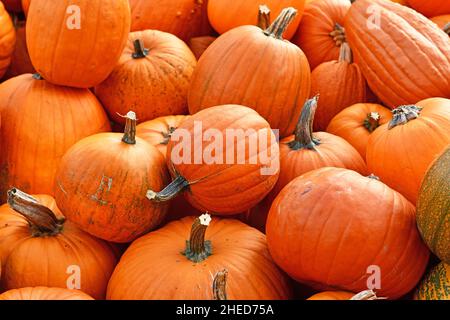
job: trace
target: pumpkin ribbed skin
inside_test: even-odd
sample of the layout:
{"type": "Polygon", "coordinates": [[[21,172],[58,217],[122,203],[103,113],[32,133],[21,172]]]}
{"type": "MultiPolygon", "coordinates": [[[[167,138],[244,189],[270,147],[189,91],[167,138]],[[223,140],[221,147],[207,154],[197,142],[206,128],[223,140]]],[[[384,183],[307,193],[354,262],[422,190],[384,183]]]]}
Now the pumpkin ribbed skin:
{"type": "Polygon", "coordinates": [[[28,287],[26,288],[14,289],[0,294],[0,300],[93,300],[93,298],[86,294],[78,290],[72,290],[61,288],[39,287],[28,287]]]}
{"type": "Polygon", "coordinates": [[[355,57],[355,61],[361,69],[371,89],[387,106],[394,108],[400,105],[409,104],[431,97],[450,97],[450,46],[447,35],[432,22],[409,8],[383,0],[357,0],[352,5],[346,18],[345,25],[346,35],[355,57]],[[380,29],[370,23],[373,19],[372,14],[376,10],[380,19],[380,29]]]}
{"type": "Polygon", "coordinates": [[[450,142],[449,127],[450,129],[450,100],[441,98],[430,98],[417,103],[416,106],[423,108],[417,119],[413,119],[402,125],[398,125],[389,130],[389,124],[382,125],[370,136],[367,148],[366,158],[369,171],[379,177],[385,183],[402,194],[413,203],[417,202],[420,185],[427,170],[436,157],[444,151],[450,142]]]}
{"type": "Polygon", "coordinates": [[[450,146],[435,160],[427,172],[422,182],[417,205],[417,223],[422,236],[430,249],[434,253],[444,262],[450,263],[450,176],[450,146]]]}
{"type": "Polygon", "coordinates": [[[175,36],[171,34],[154,30],[148,30],[141,32],[130,32],[127,45],[117,65],[107,79],[95,88],[95,93],[114,121],[118,123],[125,123],[125,118],[121,116],[127,113],[131,107],[139,117],[139,121],[144,121],[167,115],[188,113],[187,102],[187,94],[192,74],[196,65],[196,59],[186,44],[175,36]],[[149,50],[148,54],[138,58],[132,57],[135,52],[134,44],[135,40],[141,40],[144,48],[149,50]]]}
{"type": "Polygon", "coordinates": [[[13,53],[16,41],[16,35],[12,21],[8,13],[0,0],[0,78],[2,78],[11,62],[11,57],[13,53]]]}
{"type": "Polygon", "coordinates": [[[428,17],[445,14],[450,14],[450,2],[447,0],[407,0],[409,6],[428,17]]]}
{"type": "Polygon", "coordinates": [[[204,37],[199,37],[191,38],[189,42],[189,46],[191,50],[197,59],[201,59],[200,58],[209,46],[217,39],[216,37],[208,36],[202,36],[204,37]]]}
{"type": "Polygon", "coordinates": [[[108,286],[107,299],[156,300],[164,299],[173,300],[212,300],[212,276],[218,271],[224,268],[228,269],[227,295],[229,300],[242,299],[253,299],[257,300],[276,299],[291,299],[291,292],[287,278],[282,274],[273,262],[267,249],[265,236],[255,229],[247,226],[238,220],[213,218],[211,225],[207,228],[205,239],[210,241],[213,254],[202,261],[197,263],[190,261],[181,253],[185,248],[191,226],[194,221],[193,217],[188,217],[173,222],[158,230],[150,233],[137,240],[128,248],[114,272],[108,286]],[[163,285],[155,287],[155,283],[162,281],[163,285]]]}
{"type": "Polygon", "coordinates": [[[269,213],[267,224],[267,238],[269,250],[276,263],[295,280],[323,290],[341,290],[357,292],[367,289],[370,274],[367,268],[372,265],[379,266],[381,273],[381,287],[377,292],[380,296],[396,299],[413,289],[420,279],[425,270],[428,261],[429,251],[421,239],[416,227],[414,206],[400,194],[375,179],[364,177],[351,170],[335,168],[322,168],[305,174],[295,179],[283,189],[275,200],[269,213]]]}
{"type": "Polygon", "coordinates": [[[50,195],[54,194],[54,178],[57,168],[64,153],[77,141],[89,135],[110,130],[110,125],[106,115],[101,105],[92,93],[86,89],[78,89],[56,86],[44,80],[37,80],[30,74],[24,74],[4,82],[0,87],[0,110],[2,114],[2,126],[0,132],[0,139],[2,146],[2,151],[0,155],[0,193],[2,200],[6,195],[6,190],[12,187],[16,187],[28,193],[44,192],[50,195]]]}
{"type": "Polygon", "coordinates": [[[349,300],[356,294],[352,293],[343,291],[328,291],[324,292],[318,293],[308,298],[307,300],[349,300]]]}
{"type": "Polygon", "coordinates": [[[77,15],[76,10],[67,14],[68,7],[75,4],[72,0],[60,0],[56,2],[44,0],[33,0],[27,18],[27,44],[32,62],[38,72],[47,80],[55,84],[81,88],[90,88],[105,80],[118,61],[126,43],[130,27],[130,13],[128,0],[93,0],[76,3],[80,11],[79,19],[80,25],[76,25],[77,15]]]}
{"type": "Polygon", "coordinates": [[[443,262],[441,262],[430,271],[425,277],[422,281],[415,293],[414,298],[416,300],[450,300],[450,265],[443,262]]]}
{"type": "Polygon", "coordinates": [[[322,0],[318,1],[313,1],[305,7],[305,11],[297,32],[291,41],[299,46],[303,51],[307,57],[312,71],[321,63],[338,59],[339,55],[339,47],[330,35],[335,28],[336,22],[343,26],[345,16],[351,6],[350,1],[334,0],[322,0]]]}

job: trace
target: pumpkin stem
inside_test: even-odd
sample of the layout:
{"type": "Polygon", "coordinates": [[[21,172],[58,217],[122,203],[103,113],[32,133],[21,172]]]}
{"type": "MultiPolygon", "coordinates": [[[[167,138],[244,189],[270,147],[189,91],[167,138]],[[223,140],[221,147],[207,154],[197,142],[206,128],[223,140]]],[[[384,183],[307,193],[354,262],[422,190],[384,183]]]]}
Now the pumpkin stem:
{"type": "Polygon", "coordinates": [[[186,241],[186,248],[183,254],[191,261],[196,263],[200,262],[204,260],[212,254],[212,250],[211,241],[205,241],[205,233],[208,226],[211,220],[211,216],[207,213],[206,213],[195,219],[191,229],[190,235],[190,239],[186,241]]]}
{"type": "Polygon", "coordinates": [[[375,180],[380,181],[380,178],[377,176],[373,174],[369,174],[371,175],[367,176],[367,178],[375,180]]]}
{"type": "Polygon", "coordinates": [[[380,126],[380,121],[381,117],[379,113],[377,112],[370,112],[372,113],[368,113],[366,118],[364,121],[364,127],[371,133],[380,126]]]}
{"type": "Polygon", "coordinates": [[[44,78],[40,75],[42,74],[36,73],[35,73],[32,75],[33,79],[38,80],[44,80],[44,78]]]}
{"type": "Polygon", "coordinates": [[[221,271],[217,272],[215,276],[214,275],[213,286],[213,292],[214,300],[228,300],[227,297],[226,288],[228,272],[225,268],[221,271]]]}
{"type": "Polygon", "coordinates": [[[22,215],[29,223],[31,227],[33,236],[56,235],[62,230],[64,219],[58,219],[54,213],[47,207],[41,204],[33,197],[15,188],[12,188],[7,193],[7,203],[11,208],[22,215]]]}
{"type": "Polygon", "coordinates": [[[340,52],[338,61],[341,62],[346,62],[350,64],[353,62],[353,58],[352,51],[348,43],[344,41],[340,47],[340,52]]]}
{"type": "Polygon", "coordinates": [[[376,293],[372,290],[365,290],[355,295],[348,300],[380,300],[385,299],[387,298],[381,297],[377,297],[376,293]]]}
{"type": "Polygon", "coordinates": [[[314,117],[317,107],[319,95],[317,95],[311,99],[307,100],[304,105],[294,134],[295,138],[293,141],[288,143],[289,147],[294,150],[304,149],[315,150],[315,147],[320,144],[320,140],[313,137],[313,125],[314,117]]]}
{"type": "Polygon", "coordinates": [[[257,26],[263,30],[266,30],[270,25],[270,16],[271,12],[268,6],[266,5],[261,5],[259,6],[258,19],[257,26]]]}
{"type": "Polygon", "coordinates": [[[346,38],[345,31],[344,27],[339,24],[340,23],[335,23],[335,26],[333,31],[329,34],[333,39],[335,42],[336,47],[340,47],[342,44],[346,42],[346,38]]]}
{"type": "Polygon", "coordinates": [[[164,145],[168,145],[168,144],[170,141],[172,134],[175,132],[176,128],[174,127],[169,126],[167,132],[161,132],[162,135],[164,139],[160,144],[164,145]]]}
{"type": "Polygon", "coordinates": [[[137,121],[135,112],[131,111],[130,110],[124,118],[126,119],[126,120],[123,138],[122,139],[123,142],[131,145],[136,144],[136,123],[137,121]]]}
{"type": "Polygon", "coordinates": [[[389,130],[399,125],[403,125],[407,123],[411,120],[418,118],[422,109],[422,108],[418,107],[414,105],[405,105],[397,108],[392,111],[393,115],[392,119],[389,123],[388,128],[389,130]]]}
{"type": "Polygon", "coordinates": [[[189,182],[183,177],[179,174],[174,180],[161,191],[159,192],[155,192],[151,190],[148,190],[146,195],[149,200],[156,202],[163,202],[168,201],[174,198],[181,192],[186,188],[189,186],[189,182]]]}
{"type": "Polygon", "coordinates": [[[286,30],[292,21],[293,21],[297,14],[297,10],[294,8],[290,7],[282,10],[280,14],[275,20],[264,32],[267,36],[271,36],[277,39],[282,40],[283,40],[283,35],[286,30]]]}
{"type": "Polygon", "coordinates": [[[144,58],[148,55],[149,51],[149,49],[145,48],[142,39],[136,39],[134,42],[134,52],[132,55],[133,58],[136,59],[144,58]]]}
{"type": "Polygon", "coordinates": [[[446,32],[450,37],[450,22],[448,23],[443,27],[443,31],[446,32]]]}

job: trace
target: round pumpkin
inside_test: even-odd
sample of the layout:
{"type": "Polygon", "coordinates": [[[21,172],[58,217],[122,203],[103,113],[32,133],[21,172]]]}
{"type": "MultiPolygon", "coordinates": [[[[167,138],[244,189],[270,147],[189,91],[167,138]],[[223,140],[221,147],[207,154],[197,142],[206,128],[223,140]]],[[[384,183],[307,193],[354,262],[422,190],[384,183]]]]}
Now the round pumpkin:
{"type": "Polygon", "coordinates": [[[450,2],[447,0],[407,0],[409,6],[428,17],[445,14],[450,14],[450,2]]]}
{"type": "Polygon", "coordinates": [[[417,223],[423,239],[434,254],[435,254],[443,261],[450,264],[450,178],[450,145],[432,164],[428,170],[422,182],[417,203],[417,223]]]}
{"type": "Polygon", "coordinates": [[[45,0],[33,0],[27,18],[27,44],[32,63],[36,69],[45,79],[54,84],[82,88],[89,88],[97,85],[106,79],[117,63],[124,48],[130,28],[130,12],[128,0],[93,0],[75,3],[71,0],[58,0],[57,2],[45,0]]]}
{"type": "Polygon", "coordinates": [[[73,290],[61,288],[39,287],[26,287],[28,288],[13,289],[0,294],[0,300],[93,300],[93,298],[79,290],[73,290]]]}
{"type": "Polygon", "coordinates": [[[370,136],[367,148],[366,158],[369,171],[380,177],[383,182],[401,193],[414,204],[416,204],[420,186],[428,168],[437,156],[443,152],[450,143],[449,129],[450,125],[450,100],[442,98],[431,98],[419,102],[415,105],[401,106],[393,111],[393,120],[381,126],[370,136]]]}
{"type": "Polygon", "coordinates": [[[289,23],[294,17],[296,13],[295,9],[289,8],[284,10],[271,27],[263,32],[258,26],[244,26],[236,28],[219,37],[203,54],[194,73],[188,96],[189,111],[192,114],[209,107],[225,104],[239,104],[253,108],[270,123],[272,128],[278,129],[281,137],[289,136],[293,132],[302,107],[310,92],[310,71],[307,59],[301,50],[296,46],[282,39],[282,35],[289,23]]]}
{"type": "Polygon", "coordinates": [[[434,97],[443,97],[450,98],[450,58],[450,43],[447,35],[428,19],[409,8],[384,0],[356,0],[352,5],[346,17],[344,26],[348,42],[353,51],[355,59],[373,92],[378,96],[385,105],[394,108],[403,105],[412,104],[424,99],[434,97]]]}
{"type": "Polygon", "coordinates": [[[316,115],[314,125],[314,129],[318,131],[325,131],[332,118],[345,108],[356,103],[365,102],[367,97],[366,88],[367,84],[357,64],[353,63],[352,53],[348,43],[344,42],[340,48],[340,52],[339,59],[323,63],[313,70],[311,77],[311,94],[315,95],[320,94],[319,107],[316,115]]]}
{"type": "Polygon", "coordinates": [[[55,174],[58,166],[63,155],[74,143],[83,138],[96,133],[110,130],[109,121],[101,105],[92,93],[86,89],[78,89],[56,86],[42,79],[39,75],[24,74],[6,81],[0,85],[0,111],[2,115],[2,126],[0,132],[0,141],[2,141],[2,151],[0,155],[0,198],[5,199],[7,189],[17,187],[28,193],[39,193],[54,194],[55,174]]]}
{"type": "Polygon", "coordinates": [[[425,270],[430,253],[422,241],[416,226],[414,206],[399,193],[372,177],[365,177],[352,170],[328,167],[309,172],[295,179],[282,190],[273,203],[269,213],[266,232],[269,250],[275,262],[295,280],[321,290],[341,290],[355,292],[365,290],[371,285],[377,286],[377,294],[390,299],[396,299],[407,293],[416,286],[425,270]]]}
{"type": "Polygon", "coordinates": [[[10,12],[19,13],[22,11],[22,7],[21,0],[2,0],[1,2],[3,2],[5,8],[10,12]]]}
{"type": "Polygon", "coordinates": [[[8,193],[8,203],[0,207],[0,255],[3,266],[2,282],[6,290],[27,287],[42,286],[68,288],[69,285],[79,289],[97,299],[104,299],[107,283],[117,262],[116,255],[109,244],[90,235],[79,229],[69,222],[65,222],[63,216],[57,207],[53,198],[47,195],[41,195],[31,196],[16,189],[11,189],[8,193]]]}
{"type": "Polygon", "coordinates": [[[162,192],[148,191],[147,197],[154,202],[164,202],[172,199],[182,192],[190,203],[197,209],[218,214],[229,215],[241,213],[252,207],[262,200],[274,186],[278,178],[279,172],[279,150],[275,135],[267,122],[255,111],[247,107],[236,105],[223,105],[209,108],[201,111],[185,120],[174,133],[167,149],[167,163],[174,179],[162,192]]]}
{"type": "Polygon", "coordinates": [[[330,122],[326,131],[330,133],[338,136],[344,139],[352,145],[360,154],[365,161],[366,158],[366,151],[368,140],[371,135],[379,126],[389,122],[392,118],[392,114],[390,110],[379,104],[365,103],[359,103],[346,108],[336,115],[330,122]]]}
{"type": "Polygon", "coordinates": [[[301,22],[295,35],[291,41],[299,46],[307,56],[311,69],[315,69],[319,64],[329,61],[338,60],[339,56],[340,46],[345,39],[345,33],[342,27],[345,16],[351,5],[350,1],[336,0],[322,0],[318,1],[313,1],[307,5],[301,22]]]}
{"type": "Polygon", "coordinates": [[[158,300],[162,299],[187,300],[209,300],[213,298],[213,276],[224,268],[228,270],[226,289],[227,298],[231,300],[240,299],[258,300],[291,298],[291,290],[288,279],[279,270],[273,262],[267,249],[265,235],[237,220],[213,218],[212,223],[210,216],[206,214],[198,218],[188,217],[172,222],[160,229],[152,232],[133,242],[127,250],[115,270],[108,285],[107,299],[116,300],[158,300]],[[155,282],[164,281],[163,286],[155,286],[155,282]]]}
{"type": "Polygon", "coordinates": [[[200,58],[209,46],[217,39],[216,37],[208,36],[205,36],[201,37],[195,37],[190,39],[189,42],[189,46],[191,50],[196,58],[196,59],[200,59],[200,58]]]}
{"type": "Polygon", "coordinates": [[[424,278],[418,287],[416,291],[414,296],[414,300],[450,300],[450,265],[443,262],[441,262],[432,269],[424,278]]]}
{"type": "Polygon", "coordinates": [[[11,62],[11,57],[12,57],[16,41],[16,35],[12,21],[8,13],[4,7],[0,0],[0,80],[6,72],[11,62]]]}

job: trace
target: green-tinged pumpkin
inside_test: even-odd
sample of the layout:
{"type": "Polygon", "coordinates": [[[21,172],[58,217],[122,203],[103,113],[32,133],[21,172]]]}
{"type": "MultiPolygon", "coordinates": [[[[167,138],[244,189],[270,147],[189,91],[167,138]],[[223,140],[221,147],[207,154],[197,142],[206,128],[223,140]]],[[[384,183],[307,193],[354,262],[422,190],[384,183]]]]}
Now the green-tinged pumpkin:
{"type": "Polygon", "coordinates": [[[414,298],[416,300],[450,300],[450,265],[443,262],[441,262],[430,271],[424,278],[418,287],[415,293],[414,298]]]}

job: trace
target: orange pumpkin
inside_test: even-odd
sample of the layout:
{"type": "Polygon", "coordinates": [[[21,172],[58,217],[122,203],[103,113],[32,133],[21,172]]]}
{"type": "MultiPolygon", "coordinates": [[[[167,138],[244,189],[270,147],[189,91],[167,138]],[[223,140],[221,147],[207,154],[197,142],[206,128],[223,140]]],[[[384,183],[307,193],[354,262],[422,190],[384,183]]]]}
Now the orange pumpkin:
{"type": "Polygon", "coordinates": [[[301,50],[296,46],[282,39],[282,35],[297,12],[290,8],[284,10],[271,27],[263,32],[258,26],[244,26],[236,28],[219,37],[204,53],[194,73],[188,97],[189,110],[192,115],[202,109],[223,104],[239,104],[253,108],[270,123],[271,127],[279,130],[281,138],[292,134],[303,104],[309,95],[310,89],[310,69],[306,58],[301,50]]]}
{"type": "Polygon", "coordinates": [[[1,1],[0,2],[0,79],[2,78],[11,62],[11,58],[13,53],[16,41],[16,35],[12,21],[8,13],[5,9],[1,1]]]}
{"type": "Polygon", "coordinates": [[[393,111],[393,120],[379,127],[369,138],[366,158],[369,171],[380,177],[383,182],[401,193],[414,204],[416,203],[420,186],[428,168],[436,157],[443,152],[450,142],[449,130],[450,126],[450,100],[442,98],[431,98],[419,102],[415,105],[409,106],[401,106],[393,111]]]}
{"type": "Polygon", "coordinates": [[[450,14],[450,2],[447,0],[407,0],[409,6],[428,17],[445,14],[450,14]]]}
{"type": "Polygon", "coordinates": [[[450,14],[446,14],[448,15],[444,15],[436,16],[430,19],[432,21],[437,24],[440,28],[444,29],[444,27],[450,23],[450,14]]]}
{"type": "Polygon", "coordinates": [[[352,170],[328,167],[309,172],[295,179],[282,190],[275,200],[270,210],[267,223],[267,238],[269,250],[276,263],[295,280],[312,286],[320,290],[340,290],[358,292],[367,289],[370,284],[376,286],[378,295],[392,299],[399,298],[413,289],[421,279],[427,265],[429,252],[422,240],[416,226],[414,206],[400,194],[374,178],[364,177],[352,170]]]}
{"type": "Polygon", "coordinates": [[[381,298],[378,298],[373,290],[366,290],[356,294],[350,292],[342,291],[327,291],[319,293],[316,294],[308,298],[307,300],[377,300],[381,298]]]}
{"type": "Polygon", "coordinates": [[[39,287],[26,287],[28,288],[13,289],[6,292],[0,294],[0,300],[93,300],[93,298],[86,294],[78,290],[72,290],[61,288],[39,287]]]}
{"type": "Polygon", "coordinates": [[[37,71],[49,82],[60,85],[82,88],[89,88],[97,85],[106,79],[116,65],[125,46],[130,28],[130,13],[128,0],[93,0],[81,2],[77,1],[75,5],[73,0],[58,0],[57,2],[45,0],[33,0],[27,18],[27,44],[32,62],[37,71]]]}
{"type": "Polygon", "coordinates": [[[54,195],[54,178],[57,168],[64,153],[77,141],[87,136],[100,132],[109,131],[110,127],[106,114],[95,96],[88,89],[78,89],[56,86],[44,80],[38,75],[25,74],[9,80],[0,85],[0,110],[2,114],[2,126],[0,132],[1,149],[0,160],[0,195],[3,200],[7,190],[13,187],[17,187],[28,193],[37,193],[41,192],[54,195]]]}
{"type": "Polygon", "coordinates": [[[189,41],[189,46],[191,50],[197,59],[201,59],[200,58],[209,46],[217,39],[216,37],[208,36],[202,36],[204,37],[199,37],[191,38],[189,41]]]}
{"type": "Polygon", "coordinates": [[[392,118],[392,114],[390,110],[379,104],[363,103],[358,103],[343,110],[332,119],[327,128],[327,132],[342,137],[354,147],[360,154],[365,161],[366,157],[366,151],[368,140],[371,135],[379,126],[389,122],[392,118]]]}
{"type": "Polygon", "coordinates": [[[27,287],[44,286],[65,288],[72,286],[79,289],[97,299],[104,299],[107,283],[117,262],[116,255],[109,244],[90,235],[79,229],[69,222],[64,222],[64,218],[57,207],[53,198],[47,195],[41,195],[31,196],[13,188],[8,193],[8,203],[0,207],[0,258],[3,264],[2,282],[6,290],[27,287]]]}

